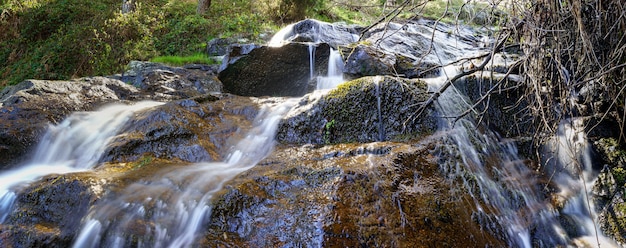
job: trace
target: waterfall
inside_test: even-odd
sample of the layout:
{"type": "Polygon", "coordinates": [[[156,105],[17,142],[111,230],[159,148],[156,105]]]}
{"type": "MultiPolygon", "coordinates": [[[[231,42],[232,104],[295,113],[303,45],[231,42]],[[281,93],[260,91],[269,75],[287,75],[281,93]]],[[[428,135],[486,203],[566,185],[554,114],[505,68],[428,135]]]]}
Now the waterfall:
{"type": "Polygon", "coordinates": [[[380,81],[382,81],[380,77],[375,80],[376,96],[377,99],[378,129],[379,134],[378,141],[384,141],[385,139],[384,126],[382,116],[381,102],[381,98],[380,81]]]}
{"type": "Polygon", "coordinates": [[[207,225],[206,221],[212,210],[211,201],[216,193],[222,189],[224,184],[238,174],[251,168],[270,153],[274,146],[274,139],[280,119],[298,99],[291,99],[282,104],[262,110],[255,119],[253,128],[249,130],[245,138],[239,141],[231,150],[224,162],[200,163],[176,169],[148,180],[137,182],[124,189],[117,198],[103,201],[93,207],[83,222],[83,226],[73,247],[188,247],[193,246],[200,231],[207,225]]]}
{"type": "Polygon", "coordinates": [[[592,188],[597,178],[593,170],[591,155],[591,149],[584,130],[584,123],[582,118],[568,118],[559,123],[557,134],[548,143],[543,158],[543,163],[552,177],[559,191],[557,195],[564,204],[563,210],[561,211],[562,217],[574,223],[575,230],[560,230],[574,243],[581,246],[618,247],[616,243],[602,234],[596,223],[597,214],[595,205],[592,199],[592,188]]]}
{"type": "Polygon", "coordinates": [[[331,48],[329,57],[328,66],[328,72],[326,77],[319,76],[317,79],[317,85],[316,89],[319,90],[328,89],[332,89],[336,87],[340,84],[344,82],[343,73],[343,69],[344,63],[339,51],[331,48]]]}
{"type": "MultiPolygon", "coordinates": [[[[544,247],[567,246],[573,243],[577,246],[595,246],[596,242],[594,227],[592,219],[594,214],[589,212],[585,193],[584,178],[578,178],[578,173],[572,173],[572,164],[581,164],[587,171],[591,169],[589,155],[585,155],[587,149],[582,132],[574,132],[566,126],[561,127],[560,135],[555,137],[554,156],[558,165],[570,165],[569,169],[561,170],[563,174],[557,173],[553,179],[561,190],[567,205],[560,214],[541,193],[545,191],[535,172],[529,168],[519,156],[515,144],[511,141],[504,140],[487,128],[479,126],[470,115],[454,121],[461,114],[471,106],[470,101],[453,86],[444,91],[435,104],[440,119],[439,127],[441,132],[447,134],[447,143],[441,146],[442,153],[446,153],[447,161],[441,164],[443,173],[455,179],[461,179],[465,187],[474,200],[475,206],[473,216],[481,225],[492,233],[505,239],[511,247],[544,247]],[[572,215],[581,229],[575,237],[571,237],[561,225],[563,214],[572,215]]],[[[434,79],[426,79],[431,91],[437,91],[449,77],[455,76],[458,72],[452,65],[442,68],[442,76],[434,79]]],[[[602,247],[617,247],[612,241],[598,234],[602,247]]],[[[593,179],[587,179],[587,185],[591,185],[593,179]]]]}
{"type": "Polygon", "coordinates": [[[315,44],[311,43],[308,44],[309,56],[309,61],[310,75],[310,79],[312,79],[314,78],[315,60],[315,44]]]}
{"type": "Polygon", "coordinates": [[[108,106],[94,112],[76,112],[57,125],[50,125],[38,146],[32,160],[26,164],[13,170],[6,171],[0,174],[0,224],[6,220],[15,200],[16,194],[10,189],[21,184],[27,183],[46,175],[54,173],[65,173],[88,170],[96,165],[110,139],[114,136],[133,113],[144,109],[162,104],[155,102],[141,102],[130,106],[118,104],[108,106]]]}
{"type": "MultiPolygon", "coordinates": [[[[511,247],[531,247],[531,242],[529,226],[535,216],[524,215],[524,208],[540,204],[541,200],[535,195],[538,191],[529,179],[531,173],[517,156],[517,152],[513,144],[500,141],[494,134],[488,131],[481,132],[470,116],[463,118],[454,123],[455,118],[462,113],[470,106],[467,99],[455,87],[450,87],[437,99],[436,108],[440,116],[440,129],[447,134],[451,144],[444,147],[446,155],[450,160],[442,164],[444,173],[462,179],[465,186],[474,199],[476,208],[474,215],[479,222],[493,233],[504,236],[511,247]],[[455,161],[456,156],[460,157],[461,161],[455,161]],[[502,234],[499,230],[505,230],[502,234]],[[472,175],[467,176],[466,172],[472,175]]],[[[441,77],[427,80],[431,91],[437,91],[447,79],[452,77],[458,73],[452,65],[443,68],[441,77]]]]}

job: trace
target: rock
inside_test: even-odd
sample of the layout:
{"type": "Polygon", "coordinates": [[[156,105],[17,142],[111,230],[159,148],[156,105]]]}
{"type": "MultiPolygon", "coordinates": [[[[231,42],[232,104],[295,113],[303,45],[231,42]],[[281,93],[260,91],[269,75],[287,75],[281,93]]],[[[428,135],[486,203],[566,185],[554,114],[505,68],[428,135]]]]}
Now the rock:
{"type": "Polygon", "coordinates": [[[612,199],[610,203],[601,211],[598,217],[599,224],[604,234],[614,239],[621,245],[624,246],[626,245],[626,184],[624,184],[612,199]]]}
{"type": "Polygon", "coordinates": [[[112,78],[118,79],[131,84],[140,89],[145,98],[155,100],[175,100],[189,98],[211,93],[222,92],[222,87],[221,82],[216,78],[217,65],[187,65],[183,67],[172,67],[157,63],[138,61],[131,61],[128,66],[129,69],[122,75],[112,76],[112,78]]]}
{"type": "Polygon", "coordinates": [[[228,140],[242,128],[247,127],[257,114],[259,106],[249,98],[223,94],[221,95],[210,95],[189,99],[170,102],[146,112],[142,112],[130,119],[107,149],[100,162],[122,162],[135,161],[144,156],[171,160],[176,159],[188,162],[221,161],[229,146],[228,140]]]}
{"type": "Polygon", "coordinates": [[[230,64],[234,64],[237,60],[246,56],[253,50],[260,47],[262,47],[256,44],[232,44],[229,48],[228,52],[224,57],[220,66],[218,72],[221,72],[227,68],[230,64]]]}
{"type": "Polygon", "coordinates": [[[237,40],[233,38],[215,38],[208,42],[207,47],[207,54],[210,56],[221,56],[226,55],[229,51],[229,46],[237,42],[237,40]]]}
{"type": "Polygon", "coordinates": [[[534,135],[534,127],[531,122],[526,122],[522,121],[529,115],[528,111],[528,103],[525,96],[525,87],[519,85],[521,79],[516,75],[508,75],[487,71],[475,73],[458,81],[454,84],[456,89],[468,97],[471,103],[477,102],[493,88],[494,89],[487,100],[476,106],[476,111],[483,114],[483,122],[488,125],[490,129],[497,132],[504,137],[529,137],[534,135]]]}
{"type": "MultiPolygon", "coordinates": [[[[592,191],[592,195],[594,200],[594,204],[598,209],[602,209],[610,202],[617,192],[618,186],[611,170],[607,165],[600,172],[596,180],[593,185],[592,191]]],[[[622,181],[622,186],[624,183],[622,181]]]]}
{"type": "Polygon", "coordinates": [[[363,39],[359,44],[366,45],[379,50],[387,54],[392,54],[397,57],[403,57],[404,64],[409,61],[418,68],[427,65],[444,65],[457,59],[464,56],[467,57],[469,52],[477,52],[481,50],[480,44],[481,42],[476,36],[479,31],[466,27],[455,27],[442,23],[424,19],[410,20],[405,23],[384,22],[374,26],[367,30],[363,35],[363,39]]]}
{"type": "Polygon", "coordinates": [[[426,134],[431,133],[436,129],[436,121],[432,116],[433,108],[428,108],[420,118],[414,118],[414,114],[420,106],[419,104],[428,98],[427,87],[424,82],[399,78],[378,76],[376,77],[365,77],[341,84],[337,89],[332,90],[326,94],[311,94],[303,97],[300,103],[289,112],[280,125],[277,140],[284,143],[297,144],[311,143],[316,144],[354,142],[368,142],[386,140],[404,140],[422,137],[426,134]],[[378,106],[378,96],[380,96],[380,110],[378,106]]]}
{"type": "Polygon", "coordinates": [[[389,54],[369,46],[360,44],[353,47],[341,47],[341,53],[347,58],[344,67],[344,73],[346,73],[352,77],[356,78],[364,76],[385,75],[394,75],[394,67],[396,63],[396,58],[393,54],[389,54]]]}
{"type": "Polygon", "coordinates": [[[311,80],[314,76],[327,74],[327,66],[330,53],[330,47],[326,44],[320,44],[313,48],[314,71],[312,76],[310,70],[310,48],[308,44],[295,43],[291,43],[281,47],[269,47],[265,46],[253,49],[248,53],[241,51],[235,55],[232,51],[229,57],[224,59],[224,63],[229,63],[219,74],[219,78],[224,85],[225,91],[234,94],[244,96],[301,96],[315,89],[315,84],[311,80]],[[235,62],[231,62],[233,57],[240,57],[235,62]]]}
{"type": "Polygon", "coordinates": [[[262,247],[269,246],[292,247],[411,247],[415,246],[504,247],[505,243],[482,230],[478,224],[472,220],[469,203],[455,193],[439,171],[435,158],[428,153],[429,146],[379,142],[368,144],[344,144],[315,148],[308,146],[280,148],[257,166],[239,176],[229,183],[223,195],[216,201],[205,237],[198,246],[235,245],[245,247],[262,247]]]}
{"type": "Polygon", "coordinates": [[[268,45],[271,46],[280,46],[286,43],[295,42],[320,43],[328,43],[331,47],[336,48],[342,45],[346,45],[352,43],[357,42],[359,38],[359,27],[347,25],[342,23],[328,23],[312,19],[306,19],[295,23],[291,24],[280,30],[270,41],[268,45]]]}
{"type": "Polygon", "coordinates": [[[79,175],[69,175],[53,175],[26,186],[18,196],[16,204],[9,218],[4,225],[0,225],[0,244],[4,244],[3,247],[70,247],[82,218],[96,199],[102,194],[101,187],[101,182],[92,178],[86,179],[79,175]]]}
{"type": "Polygon", "coordinates": [[[0,94],[0,153],[0,169],[12,166],[24,161],[24,155],[32,149],[46,129],[49,123],[55,124],[63,120],[66,116],[75,111],[82,111],[91,110],[106,103],[130,100],[136,100],[141,98],[137,89],[118,80],[101,77],[95,77],[69,81],[28,80],[16,85],[5,88],[0,94]]]}

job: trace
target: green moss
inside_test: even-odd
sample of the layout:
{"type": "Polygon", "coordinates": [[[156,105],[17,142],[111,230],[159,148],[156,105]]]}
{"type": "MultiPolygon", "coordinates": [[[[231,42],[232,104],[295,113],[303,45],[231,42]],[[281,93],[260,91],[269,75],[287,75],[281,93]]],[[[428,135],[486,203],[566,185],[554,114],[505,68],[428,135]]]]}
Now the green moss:
{"type": "Polygon", "coordinates": [[[626,169],[621,167],[616,167],[612,169],[611,173],[612,173],[617,185],[621,185],[622,187],[626,187],[626,169]]]}
{"type": "Polygon", "coordinates": [[[359,78],[351,81],[345,82],[341,84],[334,89],[329,92],[325,97],[325,99],[329,100],[330,99],[338,99],[346,97],[347,94],[356,90],[360,88],[370,80],[372,79],[365,77],[363,78],[359,78]]]}

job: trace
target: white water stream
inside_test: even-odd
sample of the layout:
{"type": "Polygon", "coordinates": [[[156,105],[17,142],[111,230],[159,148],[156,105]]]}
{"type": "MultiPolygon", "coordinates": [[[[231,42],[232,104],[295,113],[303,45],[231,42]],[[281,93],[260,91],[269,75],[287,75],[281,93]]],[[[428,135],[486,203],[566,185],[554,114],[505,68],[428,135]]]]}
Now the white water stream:
{"type": "Polygon", "coordinates": [[[318,76],[317,81],[317,85],[316,89],[318,90],[331,89],[335,88],[340,84],[344,82],[343,73],[344,63],[339,51],[331,48],[329,57],[328,66],[328,76],[318,76]]]}
{"type": "Polygon", "coordinates": [[[58,174],[88,170],[96,165],[109,141],[129,118],[135,112],[162,104],[155,102],[140,102],[133,105],[125,105],[117,104],[108,106],[93,112],[76,112],[57,125],[51,125],[37,147],[36,152],[30,162],[11,170],[0,173],[0,223],[3,223],[8,216],[14,203],[16,195],[12,188],[25,184],[49,174],[58,174]]]}
{"type": "MultiPolygon", "coordinates": [[[[602,235],[593,222],[595,215],[591,201],[586,198],[593,181],[589,150],[583,130],[574,130],[568,125],[562,125],[560,134],[554,138],[552,154],[548,154],[556,165],[570,169],[561,168],[552,178],[556,184],[565,203],[565,208],[559,213],[546,198],[542,184],[534,171],[530,169],[520,157],[514,143],[501,138],[487,128],[479,127],[470,116],[452,122],[470,106],[468,99],[452,86],[445,91],[437,100],[436,107],[440,115],[440,130],[446,134],[451,144],[444,147],[444,156],[452,158],[442,165],[443,172],[455,178],[461,178],[475,201],[474,217],[491,233],[504,237],[510,247],[552,247],[573,245],[577,247],[618,247],[615,243],[602,235]],[[571,219],[578,230],[574,234],[566,232],[561,222],[564,218],[571,219]],[[454,161],[457,155],[462,161],[454,161]],[[572,166],[578,166],[576,170],[572,171],[572,166]]],[[[452,65],[443,68],[441,77],[426,80],[429,84],[431,91],[437,91],[449,77],[455,76],[458,72],[452,65]]]]}
{"type": "Polygon", "coordinates": [[[238,174],[251,168],[270,153],[274,146],[274,137],[280,120],[297,100],[291,99],[277,106],[265,108],[256,118],[253,128],[232,149],[224,162],[200,163],[183,167],[131,185],[121,192],[116,199],[102,201],[93,207],[85,220],[80,233],[73,247],[189,247],[195,244],[197,235],[206,225],[206,218],[210,216],[212,208],[211,201],[215,193],[222,189],[223,184],[238,174]]]}

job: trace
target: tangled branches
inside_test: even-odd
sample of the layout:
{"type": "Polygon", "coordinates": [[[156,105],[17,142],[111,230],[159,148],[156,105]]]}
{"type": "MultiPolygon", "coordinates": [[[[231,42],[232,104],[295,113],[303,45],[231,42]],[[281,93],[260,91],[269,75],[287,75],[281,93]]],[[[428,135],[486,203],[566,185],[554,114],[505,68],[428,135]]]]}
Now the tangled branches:
{"type": "MultiPolygon", "coordinates": [[[[594,117],[595,121],[590,123],[586,130],[591,131],[595,126],[608,118],[614,119],[623,131],[625,122],[626,112],[624,108],[626,79],[626,9],[619,1],[581,0],[555,1],[537,0],[525,14],[526,24],[519,37],[526,56],[524,67],[526,74],[527,97],[530,104],[530,111],[536,119],[539,133],[552,134],[556,132],[556,127],[561,120],[571,117],[585,116],[594,117]]],[[[618,136],[623,143],[626,139],[622,131],[618,136]]]]}

